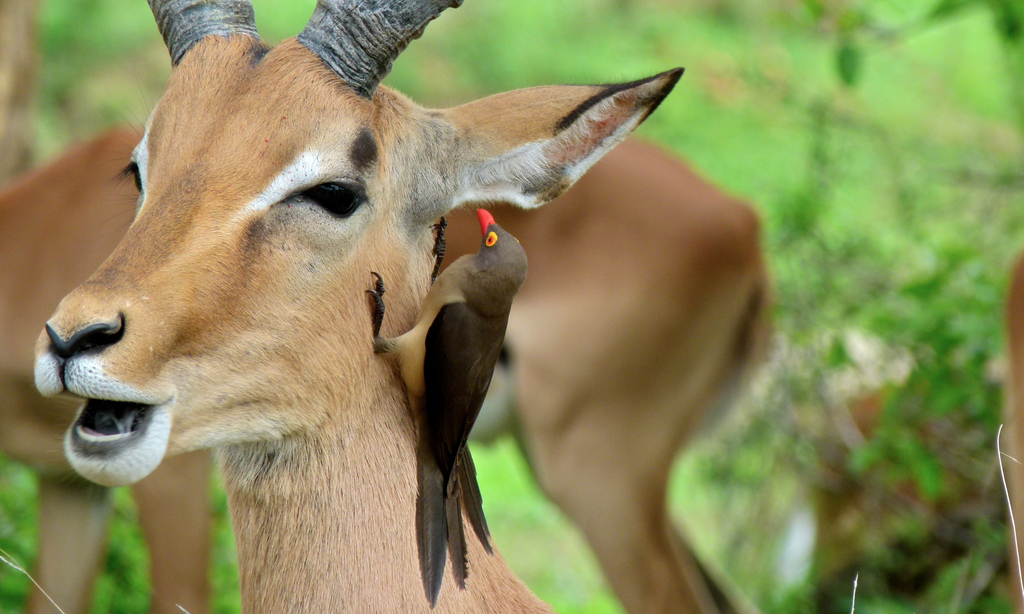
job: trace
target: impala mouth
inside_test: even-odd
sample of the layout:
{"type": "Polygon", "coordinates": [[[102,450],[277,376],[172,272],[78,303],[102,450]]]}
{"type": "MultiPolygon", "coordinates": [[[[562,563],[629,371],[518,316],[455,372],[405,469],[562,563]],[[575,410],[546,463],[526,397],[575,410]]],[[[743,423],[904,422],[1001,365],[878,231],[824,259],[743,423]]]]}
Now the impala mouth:
{"type": "Polygon", "coordinates": [[[73,468],[84,477],[106,486],[118,486],[134,483],[152,472],[162,460],[166,452],[171,428],[170,414],[165,404],[155,406],[133,402],[89,399],[65,436],[65,452],[73,468]]]}
{"type": "Polygon", "coordinates": [[[74,434],[85,442],[106,444],[126,440],[142,432],[148,424],[151,406],[138,403],[93,399],[89,399],[74,426],[74,434]]]}

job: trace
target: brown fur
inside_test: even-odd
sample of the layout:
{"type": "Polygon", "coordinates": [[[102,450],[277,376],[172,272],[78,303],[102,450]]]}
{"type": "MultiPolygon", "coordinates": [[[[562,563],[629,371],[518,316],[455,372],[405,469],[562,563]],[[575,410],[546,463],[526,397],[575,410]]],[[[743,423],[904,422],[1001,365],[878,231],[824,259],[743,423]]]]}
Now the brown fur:
{"type": "MultiPolygon", "coordinates": [[[[0,451],[34,468],[40,475],[40,547],[33,575],[67,614],[88,612],[93,581],[101,563],[110,508],[107,490],[80,479],[69,468],[60,443],[79,402],[67,398],[44,399],[34,389],[32,368],[33,350],[39,330],[62,296],[89,276],[115,246],[131,222],[136,193],[130,181],[116,179],[139,137],[131,130],[116,130],[74,148],[55,161],[15,182],[0,194],[0,274],[0,334],[5,352],[0,353],[0,451]]],[[[195,614],[207,612],[209,596],[207,575],[209,536],[209,510],[205,490],[209,461],[206,453],[175,458],[133,488],[151,555],[154,596],[150,612],[171,614],[179,603],[195,614]]],[[[48,600],[35,590],[27,608],[29,612],[53,612],[48,600]]]]}

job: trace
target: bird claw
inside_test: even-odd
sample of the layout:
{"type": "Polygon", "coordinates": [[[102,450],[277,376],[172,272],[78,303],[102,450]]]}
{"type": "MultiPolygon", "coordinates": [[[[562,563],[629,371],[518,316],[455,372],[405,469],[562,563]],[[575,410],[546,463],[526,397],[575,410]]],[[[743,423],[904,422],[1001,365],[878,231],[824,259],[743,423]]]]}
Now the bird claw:
{"type": "Polygon", "coordinates": [[[371,296],[373,302],[372,323],[373,336],[375,340],[379,335],[383,320],[385,311],[385,306],[383,298],[385,291],[385,286],[382,278],[378,273],[371,271],[371,275],[375,278],[374,287],[365,291],[371,296]]]}
{"type": "Polygon", "coordinates": [[[446,251],[445,230],[447,226],[446,218],[443,215],[438,222],[431,227],[436,232],[435,243],[433,250],[435,257],[435,263],[431,277],[431,285],[435,282],[440,270],[443,259],[446,251]]]}

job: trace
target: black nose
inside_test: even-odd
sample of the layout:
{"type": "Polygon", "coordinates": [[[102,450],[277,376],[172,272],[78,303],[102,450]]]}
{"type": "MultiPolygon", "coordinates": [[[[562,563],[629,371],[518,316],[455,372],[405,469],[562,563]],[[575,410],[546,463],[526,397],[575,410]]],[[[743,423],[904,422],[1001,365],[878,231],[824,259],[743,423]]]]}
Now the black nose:
{"type": "Polygon", "coordinates": [[[64,359],[93,348],[100,348],[111,345],[120,340],[123,335],[124,325],[123,315],[119,315],[117,321],[93,324],[83,328],[66,340],[59,335],[48,323],[45,327],[55,352],[59,357],[64,359]]]}

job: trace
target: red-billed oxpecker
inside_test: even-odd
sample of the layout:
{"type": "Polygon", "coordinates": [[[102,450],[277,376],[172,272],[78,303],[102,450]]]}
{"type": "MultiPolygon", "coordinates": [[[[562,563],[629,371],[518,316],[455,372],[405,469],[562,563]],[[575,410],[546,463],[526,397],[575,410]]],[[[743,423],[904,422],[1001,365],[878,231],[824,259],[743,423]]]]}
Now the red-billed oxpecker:
{"type": "Polygon", "coordinates": [[[375,301],[373,327],[375,352],[396,354],[418,430],[418,471],[417,532],[421,569],[428,599],[434,606],[442,584],[447,554],[451,556],[455,578],[460,588],[466,588],[466,546],[462,512],[463,506],[474,530],[488,552],[492,552],[473,463],[466,441],[480,410],[501,351],[513,298],[526,278],[528,258],[518,240],[496,224],[491,214],[481,208],[478,212],[483,238],[478,253],[461,257],[440,274],[426,296],[414,328],[393,340],[378,336],[384,312],[384,283],[376,272],[375,290],[369,290],[375,301]]]}

